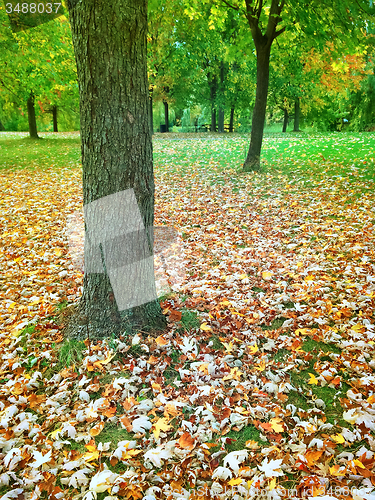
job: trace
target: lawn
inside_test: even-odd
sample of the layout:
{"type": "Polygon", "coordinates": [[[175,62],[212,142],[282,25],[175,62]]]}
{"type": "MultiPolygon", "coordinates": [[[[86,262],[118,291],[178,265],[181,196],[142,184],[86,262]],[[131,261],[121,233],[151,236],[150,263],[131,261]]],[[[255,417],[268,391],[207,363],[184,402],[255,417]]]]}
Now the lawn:
{"type": "MultiPolygon", "coordinates": [[[[375,481],[375,364],[374,299],[375,295],[374,178],[375,139],[372,134],[270,134],[264,137],[264,174],[244,174],[240,171],[249,139],[248,135],[172,134],[154,136],[156,192],[155,225],[176,229],[178,236],[173,237],[166,258],[169,288],[161,299],[169,329],[158,337],[144,335],[114,337],[102,342],[67,342],[60,331],[81,291],[82,271],[75,263],[80,247],[81,177],[78,134],[45,134],[39,143],[9,132],[0,136],[1,173],[0,226],[1,304],[2,326],[0,338],[2,353],[0,396],[1,426],[0,493],[15,491],[31,499],[31,490],[46,498],[95,498],[134,498],[161,499],[178,498],[251,498],[261,494],[277,499],[293,495],[331,498],[372,498],[375,481]],[[72,237],[72,220],[79,227],[72,237]]],[[[164,269],[156,267],[159,279],[164,269]]]]}

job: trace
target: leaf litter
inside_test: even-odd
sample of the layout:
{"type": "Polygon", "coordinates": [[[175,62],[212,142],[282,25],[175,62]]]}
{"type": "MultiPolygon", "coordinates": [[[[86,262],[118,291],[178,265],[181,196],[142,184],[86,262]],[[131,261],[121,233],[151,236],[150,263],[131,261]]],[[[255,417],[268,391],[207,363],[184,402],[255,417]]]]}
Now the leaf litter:
{"type": "Polygon", "coordinates": [[[82,290],[82,272],[72,259],[66,227],[68,217],[76,217],[82,203],[80,169],[44,169],[3,171],[0,210],[2,284],[1,289],[2,330],[0,338],[2,352],[0,398],[0,498],[50,499],[139,498],[153,499],[192,498],[241,498],[302,496],[323,498],[374,498],[375,475],[374,274],[374,205],[368,179],[348,183],[346,176],[315,176],[314,185],[306,184],[300,171],[288,176],[270,168],[264,176],[236,174],[215,160],[185,164],[187,152],[199,148],[206,156],[225,153],[223,145],[236,146],[236,138],[231,141],[156,140],[156,224],[175,228],[183,245],[186,273],[161,302],[168,321],[168,330],[157,338],[142,333],[99,341],[79,343],[74,348],[82,356],[65,365],[61,358],[63,340],[56,313],[61,304],[77,302],[82,290]]]}

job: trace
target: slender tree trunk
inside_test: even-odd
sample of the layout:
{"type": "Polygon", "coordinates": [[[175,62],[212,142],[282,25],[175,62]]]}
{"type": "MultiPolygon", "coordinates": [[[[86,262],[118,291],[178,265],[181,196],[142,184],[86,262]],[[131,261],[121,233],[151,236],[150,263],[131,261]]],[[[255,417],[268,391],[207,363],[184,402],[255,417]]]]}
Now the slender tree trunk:
{"type": "Polygon", "coordinates": [[[295,101],[294,112],[294,127],[293,131],[295,132],[299,132],[300,131],[299,127],[300,119],[300,99],[298,96],[295,101]]]}
{"type": "Polygon", "coordinates": [[[35,110],[35,98],[33,92],[30,92],[29,99],[28,97],[27,104],[28,120],[29,128],[29,132],[30,138],[35,139],[39,139],[38,133],[37,132],[37,128],[35,110]]]}
{"type": "Polygon", "coordinates": [[[152,136],[154,134],[153,119],[153,97],[152,90],[150,91],[149,100],[149,110],[150,128],[150,132],[152,136]]]}
{"type": "Polygon", "coordinates": [[[58,108],[55,104],[52,108],[53,124],[53,132],[58,132],[58,124],[57,120],[58,108]]]}
{"type": "Polygon", "coordinates": [[[165,123],[166,127],[166,132],[169,132],[169,109],[168,102],[164,100],[163,102],[164,106],[165,123]]]}
{"type": "Polygon", "coordinates": [[[75,53],[80,94],[80,112],[83,176],[83,196],[85,216],[85,269],[83,295],[78,312],[67,333],[75,337],[86,337],[89,331],[91,337],[102,337],[142,328],[163,329],[166,323],[156,296],[153,262],[154,183],[151,136],[150,132],[146,50],[147,18],[147,0],[114,0],[109,3],[102,0],[68,0],[68,5],[75,53]],[[120,304],[116,292],[120,280],[120,292],[125,292],[131,304],[141,289],[146,288],[152,292],[142,296],[145,300],[127,308],[120,304]],[[134,196],[133,211],[119,201],[125,192],[134,196]],[[143,230],[131,229],[136,214],[141,218],[143,230]],[[134,246],[124,255],[120,250],[129,244],[135,240],[134,246]],[[148,240],[149,247],[145,248],[143,243],[148,240]],[[148,259],[143,258],[148,249],[148,259]],[[86,255],[91,256],[91,260],[86,260],[86,255]]]}
{"type": "Polygon", "coordinates": [[[270,44],[265,46],[261,46],[257,48],[257,79],[256,96],[252,119],[251,139],[248,154],[243,166],[243,171],[260,171],[260,157],[265,119],[267,101],[267,97],[269,81],[269,76],[270,44]]]}
{"type": "Polygon", "coordinates": [[[216,132],[216,103],[217,85],[217,81],[216,76],[212,76],[212,79],[208,74],[210,89],[211,113],[211,122],[210,131],[212,132],[216,132]]]}
{"type": "Polygon", "coordinates": [[[287,108],[284,108],[284,113],[283,126],[282,131],[284,134],[287,130],[287,126],[289,121],[289,114],[287,108]]]}
{"type": "Polygon", "coordinates": [[[224,133],[224,119],[225,115],[224,98],[224,94],[225,72],[225,66],[223,61],[221,61],[220,70],[220,104],[218,112],[218,132],[220,133],[224,133]]]}
{"type": "Polygon", "coordinates": [[[234,116],[235,108],[233,104],[230,111],[230,112],[229,132],[232,133],[233,133],[234,129],[234,116]]]}

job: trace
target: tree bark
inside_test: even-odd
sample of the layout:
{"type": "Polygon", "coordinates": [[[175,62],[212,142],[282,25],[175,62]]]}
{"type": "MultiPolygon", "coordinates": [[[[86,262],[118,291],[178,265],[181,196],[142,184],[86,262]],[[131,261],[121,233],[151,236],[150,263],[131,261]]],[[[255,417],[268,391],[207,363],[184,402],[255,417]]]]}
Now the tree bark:
{"type": "Polygon", "coordinates": [[[58,109],[56,105],[55,104],[52,108],[53,124],[53,132],[58,132],[58,126],[57,117],[58,109]]]}
{"type": "Polygon", "coordinates": [[[208,75],[210,90],[211,113],[211,120],[210,131],[212,132],[216,132],[216,103],[217,85],[217,81],[216,76],[212,76],[208,75]]]}
{"type": "Polygon", "coordinates": [[[154,134],[153,119],[153,93],[152,89],[151,89],[149,97],[149,110],[150,128],[150,132],[152,136],[154,134]]]}
{"type": "MultiPolygon", "coordinates": [[[[131,191],[135,196],[152,257],[153,251],[152,229],[154,220],[154,179],[149,114],[149,87],[147,79],[146,48],[147,18],[147,0],[115,0],[110,3],[100,0],[68,0],[68,4],[77,68],[80,97],[80,112],[83,177],[83,198],[85,214],[85,253],[93,248],[98,259],[90,270],[85,258],[85,268],[83,294],[77,314],[67,333],[74,337],[106,337],[126,331],[134,331],[139,328],[161,330],[167,325],[156,296],[153,266],[138,277],[141,285],[145,284],[155,290],[155,297],[147,302],[125,309],[119,307],[110,276],[113,255],[111,251],[119,244],[124,233],[110,239],[103,238],[103,244],[90,247],[90,235],[105,233],[107,226],[120,223],[131,224],[131,217],[124,222],[116,208],[98,213],[97,223],[89,227],[87,214],[91,208],[118,197],[122,193],[131,191]],[[102,270],[97,269],[102,263],[102,270]]],[[[139,244],[135,249],[138,257],[145,249],[139,244]]],[[[136,282],[129,292],[136,294],[138,290],[136,282]]],[[[134,278],[123,267],[126,279],[134,278]]]]}
{"type": "Polygon", "coordinates": [[[294,126],[293,130],[294,132],[298,132],[300,131],[299,127],[300,119],[300,99],[298,96],[295,101],[294,112],[294,126]]]}
{"type": "Polygon", "coordinates": [[[28,121],[29,127],[29,132],[30,138],[35,139],[39,139],[38,133],[37,132],[37,128],[35,110],[35,98],[33,92],[30,92],[27,102],[28,121]]]}
{"type": "Polygon", "coordinates": [[[169,132],[169,108],[168,103],[165,99],[163,102],[164,106],[165,123],[166,127],[166,132],[169,132]]]}
{"type": "Polygon", "coordinates": [[[232,106],[230,112],[229,133],[233,133],[234,129],[234,116],[235,108],[236,107],[232,106]]]}
{"type": "Polygon", "coordinates": [[[269,79],[269,68],[271,44],[266,44],[268,45],[257,47],[257,80],[255,104],[253,112],[250,145],[246,160],[243,166],[243,171],[260,171],[260,157],[265,119],[269,79]]]}
{"type": "Polygon", "coordinates": [[[283,126],[282,131],[284,134],[287,130],[287,126],[289,121],[289,114],[287,108],[284,108],[284,113],[283,126]]]}

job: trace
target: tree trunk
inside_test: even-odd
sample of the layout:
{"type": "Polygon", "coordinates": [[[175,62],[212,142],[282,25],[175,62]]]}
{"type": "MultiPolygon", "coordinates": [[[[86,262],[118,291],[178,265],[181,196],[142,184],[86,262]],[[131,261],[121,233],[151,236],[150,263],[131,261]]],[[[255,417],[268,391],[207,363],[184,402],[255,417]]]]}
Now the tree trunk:
{"type": "Polygon", "coordinates": [[[220,104],[218,112],[218,132],[220,133],[224,133],[224,119],[225,115],[224,98],[224,92],[225,72],[225,68],[224,63],[225,62],[221,61],[220,72],[220,104]]]}
{"type": "Polygon", "coordinates": [[[68,0],[68,6],[79,81],[83,180],[83,197],[85,217],[85,268],[83,294],[77,314],[66,332],[72,337],[105,337],[138,329],[163,329],[166,323],[156,296],[153,262],[154,182],[149,113],[149,87],[147,79],[146,50],[147,16],[147,0],[115,0],[110,3],[100,0],[68,0]]]}
{"type": "Polygon", "coordinates": [[[216,104],[217,84],[217,80],[215,76],[211,77],[210,79],[210,75],[208,75],[209,81],[210,90],[211,112],[211,120],[210,131],[212,132],[216,132],[216,104]]]}
{"type": "Polygon", "coordinates": [[[164,106],[165,123],[166,127],[166,132],[169,132],[169,109],[168,102],[164,100],[163,102],[164,106]]]}
{"type": "Polygon", "coordinates": [[[298,96],[295,101],[294,111],[294,126],[293,130],[294,132],[298,132],[300,131],[299,127],[300,119],[300,99],[298,96]]]}
{"type": "Polygon", "coordinates": [[[229,133],[233,133],[234,129],[234,114],[235,108],[236,107],[232,106],[230,112],[229,133]]]}
{"type": "Polygon", "coordinates": [[[38,133],[37,132],[37,128],[35,110],[34,101],[35,103],[35,98],[33,92],[30,92],[27,102],[28,121],[29,127],[29,132],[30,138],[35,139],[39,139],[38,133]]]}
{"type": "Polygon", "coordinates": [[[58,128],[57,115],[58,109],[56,105],[55,104],[52,108],[53,124],[53,132],[58,132],[58,128]]]}
{"type": "Polygon", "coordinates": [[[282,131],[284,134],[287,130],[287,126],[289,121],[289,114],[287,109],[285,107],[284,109],[284,113],[283,126],[282,131]]]}
{"type": "Polygon", "coordinates": [[[267,101],[267,97],[269,81],[269,70],[270,54],[271,44],[268,45],[257,47],[257,77],[256,96],[252,119],[251,137],[249,150],[243,166],[243,171],[260,171],[260,157],[265,119],[267,101]]]}
{"type": "Polygon", "coordinates": [[[153,121],[153,97],[152,90],[150,91],[149,100],[149,110],[150,128],[150,132],[152,136],[154,134],[153,121]]]}

